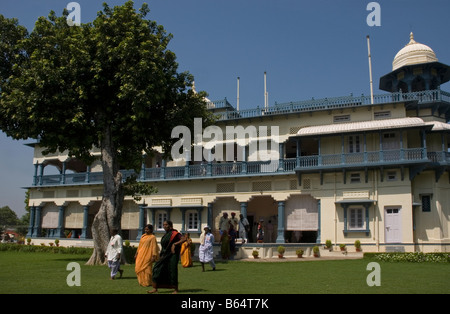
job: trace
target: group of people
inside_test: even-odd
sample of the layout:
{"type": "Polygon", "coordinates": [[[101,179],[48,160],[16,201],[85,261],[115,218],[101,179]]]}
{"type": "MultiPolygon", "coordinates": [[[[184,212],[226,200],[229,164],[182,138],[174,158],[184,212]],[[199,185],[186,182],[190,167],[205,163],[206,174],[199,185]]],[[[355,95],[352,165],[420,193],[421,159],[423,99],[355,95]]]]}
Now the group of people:
{"type": "Polygon", "coordinates": [[[242,239],[242,243],[246,243],[250,225],[247,219],[240,213],[240,219],[237,219],[236,215],[233,211],[231,214],[231,218],[228,218],[228,213],[225,211],[219,221],[219,226],[221,249],[221,254],[223,259],[227,259],[235,253],[236,247],[236,242],[238,237],[242,239]]]}
{"type": "MultiPolygon", "coordinates": [[[[181,256],[183,267],[187,267],[192,266],[192,260],[190,250],[190,245],[192,241],[188,235],[183,235],[173,228],[173,222],[164,220],[163,227],[166,232],[161,239],[161,250],[159,247],[155,236],[153,233],[153,226],[149,224],[145,226],[144,233],[141,238],[135,256],[135,270],[139,285],[146,287],[152,286],[153,290],[148,291],[148,293],[156,293],[159,288],[163,288],[174,289],[174,293],[178,293],[178,264],[181,256]]],[[[113,281],[119,273],[122,278],[123,271],[120,267],[123,256],[123,250],[122,239],[115,228],[111,233],[111,237],[109,241],[105,255],[108,265],[111,271],[110,277],[113,281]]],[[[202,270],[205,271],[204,264],[209,263],[214,271],[216,266],[213,257],[213,249],[214,237],[209,226],[206,226],[200,238],[199,259],[202,265],[202,270]]]]}
{"type": "MultiPolygon", "coordinates": [[[[139,284],[145,287],[153,286],[153,290],[148,291],[148,293],[156,293],[159,288],[165,288],[174,289],[174,293],[178,293],[178,264],[181,258],[182,267],[188,267],[192,266],[191,245],[192,241],[188,234],[184,235],[174,229],[172,221],[164,221],[163,226],[165,233],[160,242],[159,247],[151,224],[146,225],[144,229],[144,233],[141,237],[135,256],[135,270],[139,284]]],[[[238,231],[243,243],[247,242],[247,236],[250,226],[248,221],[241,213],[239,221],[236,217],[234,211],[228,219],[228,214],[224,213],[220,220],[219,225],[222,258],[228,259],[235,250],[235,247],[238,231]]],[[[118,233],[117,228],[111,231],[111,237],[106,250],[105,257],[111,271],[110,275],[111,279],[115,279],[118,273],[121,278],[124,271],[120,267],[123,254],[122,238],[118,233]]],[[[206,264],[210,264],[213,271],[216,267],[214,260],[213,246],[215,239],[210,227],[205,225],[204,230],[200,237],[199,258],[204,273],[206,264]]]]}

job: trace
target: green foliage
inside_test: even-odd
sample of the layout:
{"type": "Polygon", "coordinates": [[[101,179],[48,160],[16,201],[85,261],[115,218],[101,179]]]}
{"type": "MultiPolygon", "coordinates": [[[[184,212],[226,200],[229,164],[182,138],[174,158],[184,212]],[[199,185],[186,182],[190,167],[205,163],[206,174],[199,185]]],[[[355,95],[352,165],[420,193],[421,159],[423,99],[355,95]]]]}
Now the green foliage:
{"type": "Polygon", "coordinates": [[[109,7],[106,3],[93,22],[76,27],[67,26],[66,10],[60,18],[52,11],[47,18],[39,17],[30,35],[15,21],[0,16],[1,41],[0,48],[8,53],[0,56],[0,63],[6,74],[2,74],[0,106],[0,129],[14,139],[38,138],[41,146],[46,148],[45,153],[68,150],[68,154],[90,163],[93,159],[90,150],[94,147],[101,147],[105,137],[111,137],[114,152],[120,166],[127,169],[140,169],[142,151],[149,151],[152,147],[161,146],[166,153],[176,139],[171,139],[171,130],[177,125],[193,126],[194,117],[205,118],[204,125],[213,120],[207,111],[204,92],[195,93],[192,89],[193,76],[187,72],[179,73],[175,53],[167,48],[172,36],[166,32],[163,26],[145,18],[150,9],[145,3],[138,12],[134,8],[131,0],[121,6],[109,7]]]}
{"type": "Polygon", "coordinates": [[[325,244],[326,248],[331,248],[332,246],[332,241],[330,240],[326,240],[325,244]]]}
{"type": "Polygon", "coordinates": [[[277,251],[279,254],[284,254],[285,252],[285,247],[283,246],[278,246],[277,251]]]}
{"type": "Polygon", "coordinates": [[[427,262],[432,263],[450,263],[450,253],[434,253],[412,252],[407,253],[365,253],[364,256],[366,258],[371,258],[379,261],[388,262],[400,262],[423,263],[427,262]]]}
{"type": "Polygon", "coordinates": [[[25,245],[10,243],[4,243],[0,245],[0,251],[16,251],[20,252],[39,253],[48,253],[71,254],[81,254],[79,255],[91,254],[93,249],[92,248],[72,247],[62,247],[38,245],[25,245]]]}

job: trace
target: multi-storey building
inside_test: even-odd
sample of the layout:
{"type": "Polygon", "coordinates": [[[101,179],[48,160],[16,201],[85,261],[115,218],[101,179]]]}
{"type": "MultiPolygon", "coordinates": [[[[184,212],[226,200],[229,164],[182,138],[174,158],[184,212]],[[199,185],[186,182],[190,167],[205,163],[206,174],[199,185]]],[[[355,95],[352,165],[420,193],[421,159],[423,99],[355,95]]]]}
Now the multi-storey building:
{"type": "MultiPolygon", "coordinates": [[[[315,244],[330,240],[335,244],[352,244],[359,239],[365,251],[450,251],[450,175],[449,134],[450,94],[441,90],[439,86],[450,80],[450,67],[438,62],[435,53],[428,46],[416,43],[411,33],[410,42],[395,56],[392,72],[380,78],[380,88],[389,93],[372,96],[350,96],[293,102],[248,110],[237,110],[226,100],[209,102],[210,109],[219,116],[216,125],[223,132],[222,148],[210,151],[216,158],[195,161],[193,150],[183,158],[165,161],[156,147],[154,156],[144,156],[139,179],[158,188],[158,194],[144,196],[139,203],[130,197],[125,199],[121,227],[124,238],[137,241],[142,233],[144,224],[152,222],[159,237],[163,234],[162,221],[170,218],[178,230],[189,233],[195,241],[206,224],[210,225],[218,238],[219,220],[223,212],[243,213],[254,227],[248,238],[255,243],[255,224],[263,219],[265,228],[265,246],[272,247],[280,243],[315,244]],[[269,154],[278,151],[277,157],[266,158],[269,154]],[[243,132],[248,132],[245,139],[239,138],[243,132]]],[[[28,237],[63,238],[69,229],[72,237],[89,240],[91,223],[99,208],[102,196],[102,170],[100,162],[87,165],[63,153],[43,156],[39,143],[34,143],[34,160],[35,170],[33,183],[30,187],[31,220],[28,237]],[[48,174],[50,168],[57,168],[57,174],[48,174]]]]}

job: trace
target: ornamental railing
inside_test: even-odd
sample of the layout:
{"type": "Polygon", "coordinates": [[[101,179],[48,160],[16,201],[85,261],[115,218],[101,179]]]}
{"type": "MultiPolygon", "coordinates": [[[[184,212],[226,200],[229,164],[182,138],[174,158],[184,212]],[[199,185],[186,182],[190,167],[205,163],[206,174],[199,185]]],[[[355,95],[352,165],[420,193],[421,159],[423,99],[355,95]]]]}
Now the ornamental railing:
{"type": "MultiPolygon", "coordinates": [[[[436,102],[445,102],[450,104],[450,93],[437,89],[439,90],[433,90],[405,93],[399,92],[387,94],[374,95],[372,104],[371,96],[364,95],[358,96],[351,95],[347,96],[327,98],[306,100],[302,101],[281,103],[267,108],[260,107],[238,111],[234,110],[229,110],[216,114],[219,120],[229,120],[258,117],[270,115],[277,115],[315,111],[326,110],[350,108],[367,106],[391,103],[398,103],[412,101],[416,101],[421,104],[436,102]]],[[[212,102],[210,108],[230,108],[231,105],[226,100],[212,102]]]]}

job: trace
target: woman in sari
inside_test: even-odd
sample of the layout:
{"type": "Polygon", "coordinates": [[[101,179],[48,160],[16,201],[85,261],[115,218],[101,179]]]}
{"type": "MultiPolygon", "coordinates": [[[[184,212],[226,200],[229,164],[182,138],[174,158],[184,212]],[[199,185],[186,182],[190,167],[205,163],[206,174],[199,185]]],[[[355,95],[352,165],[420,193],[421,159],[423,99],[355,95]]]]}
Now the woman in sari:
{"type": "Polygon", "coordinates": [[[193,266],[192,256],[192,252],[191,248],[192,240],[190,237],[189,233],[187,234],[186,235],[186,241],[182,244],[180,253],[181,263],[184,268],[191,267],[193,266]]]}
{"type": "Polygon", "coordinates": [[[222,235],[220,239],[221,247],[221,253],[222,259],[226,260],[229,259],[230,255],[230,238],[228,232],[228,230],[223,230],[223,231],[222,235]]]}
{"type": "Polygon", "coordinates": [[[152,267],[153,263],[158,259],[159,253],[159,248],[157,243],[156,238],[153,234],[153,226],[149,224],[145,226],[144,231],[145,232],[141,237],[137,251],[135,255],[135,270],[139,284],[142,286],[147,287],[152,284],[152,267]]]}
{"type": "Polygon", "coordinates": [[[159,288],[175,289],[173,293],[178,293],[178,265],[181,246],[186,240],[177,230],[173,229],[173,223],[170,221],[164,221],[163,227],[166,233],[161,240],[161,246],[160,259],[154,264],[152,282],[153,290],[147,292],[150,293],[156,293],[159,288]]]}

